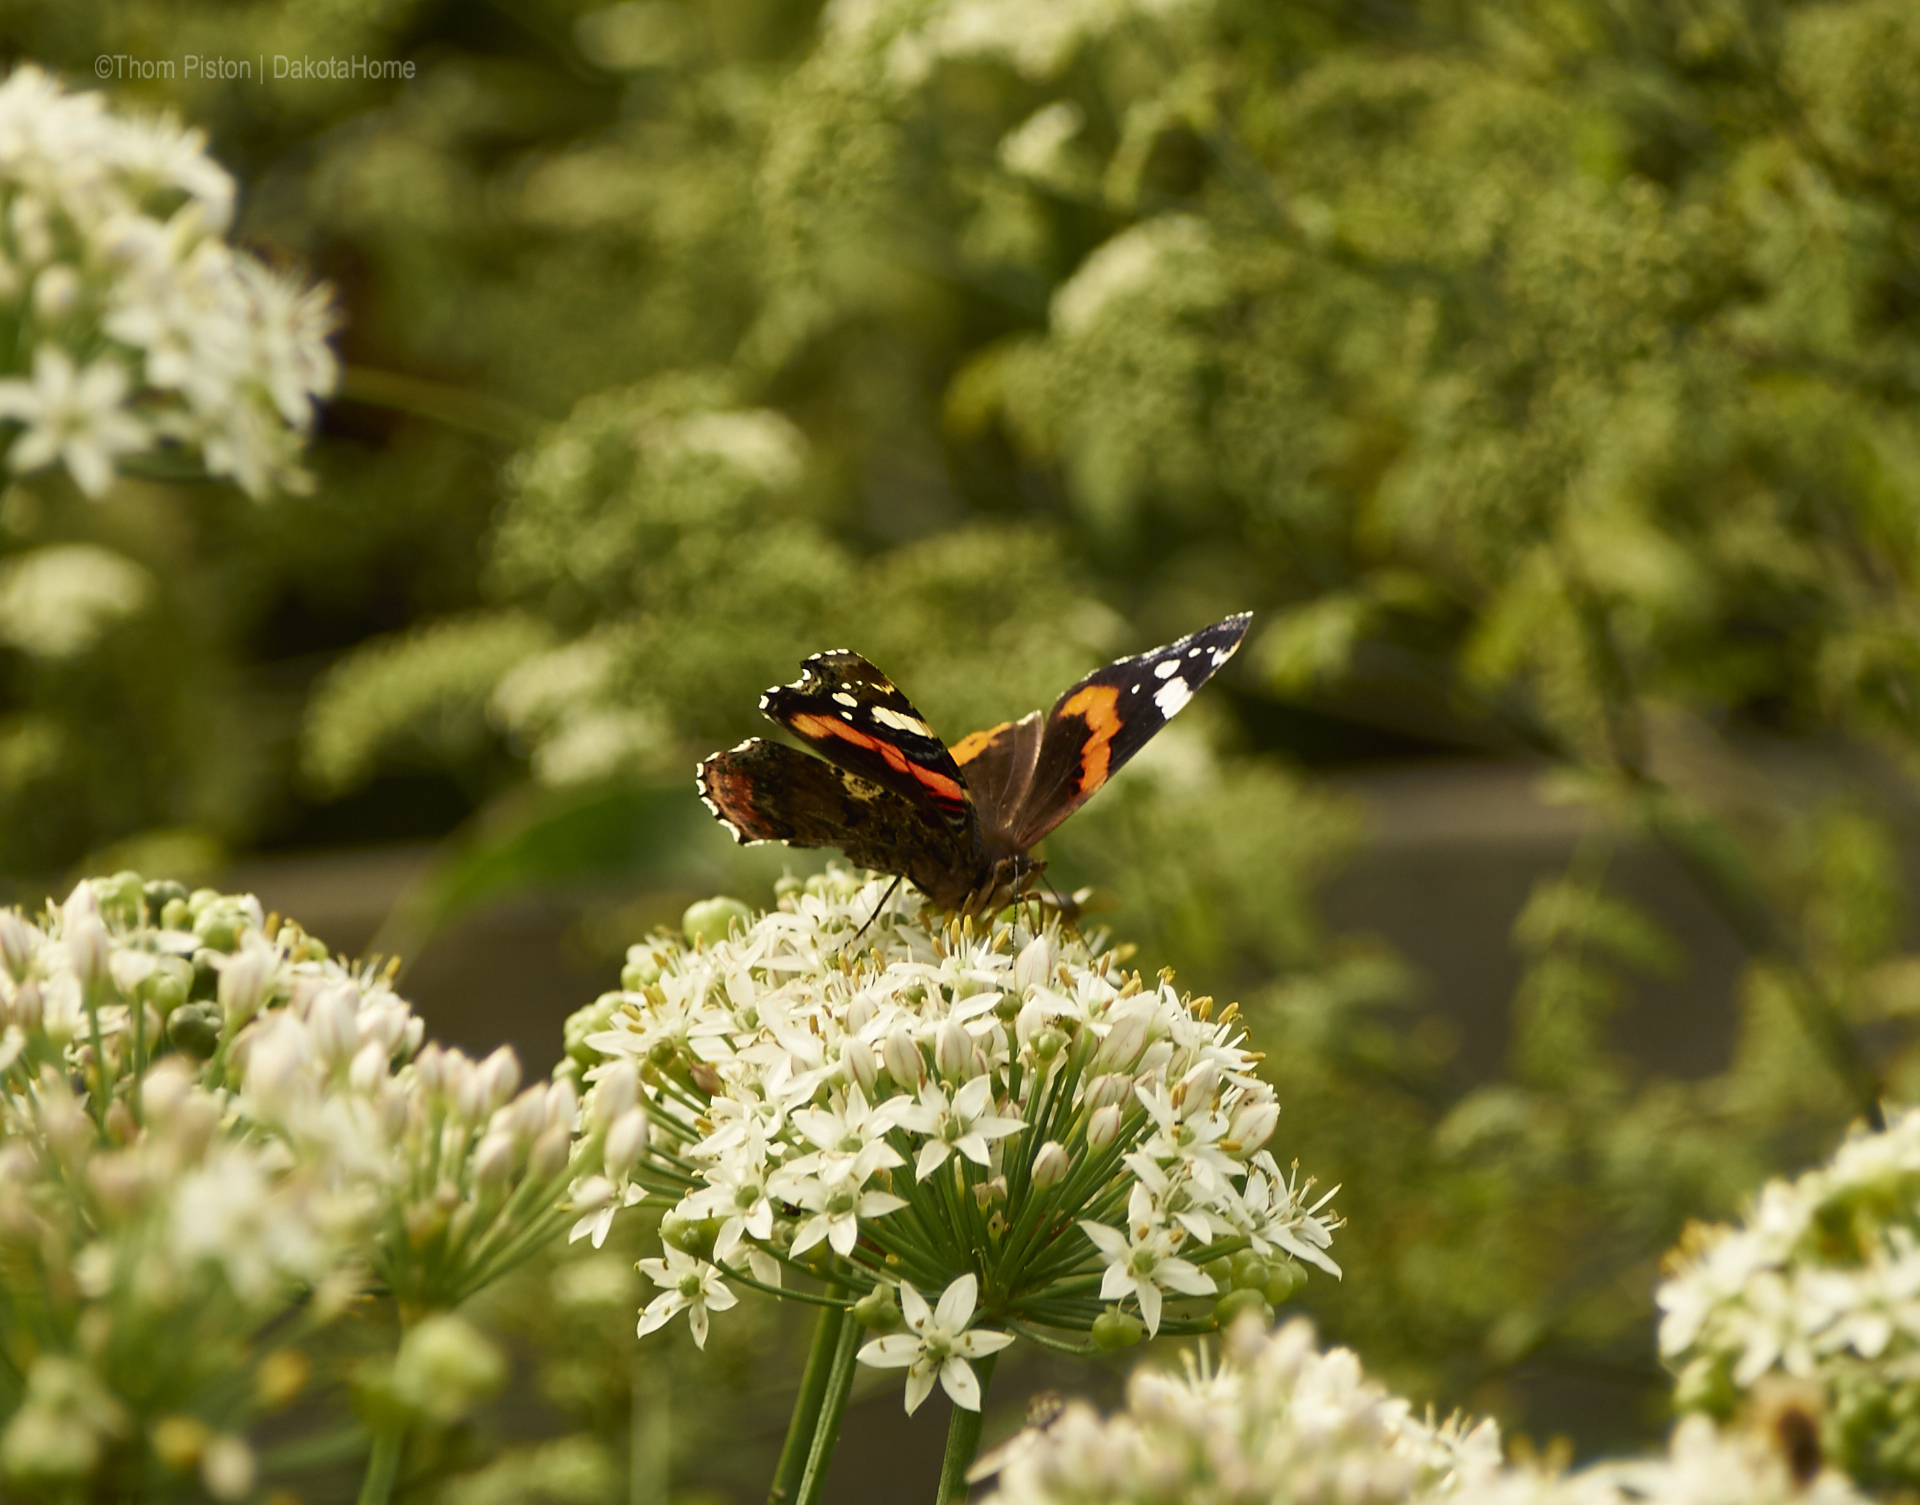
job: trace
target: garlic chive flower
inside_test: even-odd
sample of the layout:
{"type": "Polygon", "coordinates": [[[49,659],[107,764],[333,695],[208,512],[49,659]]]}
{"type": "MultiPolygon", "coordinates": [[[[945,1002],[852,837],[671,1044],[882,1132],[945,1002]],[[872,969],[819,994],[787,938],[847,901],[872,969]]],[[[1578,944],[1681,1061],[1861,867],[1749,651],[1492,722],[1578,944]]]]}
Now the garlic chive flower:
{"type": "Polygon", "coordinates": [[[1217,1361],[1204,1350],[1182,1354],[1183,1372],[1169,1373],[1143,1365],[1129,1380],[1126,1410],[1105,1418],[1083,1402],[1072,1402],[1043,1429],[1029,1429],[975,1465],[968,1478],[996,1480],[987,1505],[1214,1505],[1223,1500],[1272,1502],[1276,1505],[1337,1500],[1349,1505],[1747,1505],[1864,1505],[1865,1499],[1839,1471],[1825,1468],[1806,1477],[1804,1459],[1788,1459],[1765,1430],[1721,1431],[1700,1415],[1684,1420],[1661,1455],[1604,1462],[1574,1474],[1529,1464],[1504,1465],[1496,1423],[1457,1416],[1438,1424],[1366,1376],[1352,1351],[1317,1349],[1311,1325],[1298,1319],[1271,1332],[1244,1316],[1223,1336],[1217,1361]]]}
{"type": "Polygon", "coordinates": [[[1006,1333],[971,1330],[978,1290],[976,1278],[970,1273],[953,1282],[942,1295],[936,1308],[929,1308],[924,1298],[909,1284],[900,1288],[901,1307],[908,1331],[874,1339],[859,1350],[858,1361],[874,1368],[908,1368],[904,1406],[908,1414],[914,1413],[932,1391],[936,1378],[957,1407],[978,1412],[982,1398],[979,1383],[968,1361],[1001,1351],[1015,1340],[1006,1333]]]}
{"type": "Polygon", "coordinates": [[[958,1399],[973,1381],[965,1361],[1014,1335],[1079,1352],[1146,1332],[1211,1332],[1217,1303],[1232,1285],[1287,1293],[1305,1279],[1302,1264],[1338,1274],[1328,1250],[1337,1220],[1298,1172],[1282,1169],[1268,1148],[1279,1114],[1236,1015],[1124,967],[1120,956],[1027,906],[983,924],[948,919],[882,881],[839,870],[785,886],[777,910],[688,943],[666,935],[632,948],[622,986],[570,1020],[567,1034],[585,1089],[582,1142],[592,1141],[603,1095],[626,1104],[636,1082],[650,1137],[624,1178],[578,1189],[575,1237],[601,1239],[620,1211],[643,1202],[659,1209],[674,1282],[688,1258],[709,1263],[721,1279],[876,1316],[881,1295],[897,1290],[911,1329],[863,1352],[910,1369],[909,1408],[941,1377],[958,1399]],[[976,1309],[994,1340],[965,1335],[976,1309]]]}
{"type": "Polygon", "coordinates": [[[709,1312],[732,1309],[738,1298],[722,1281],[717,1270],[711,1265],[670,1246],[664,1250],[664,1258],[638,1261],[638,1269],[664,1292],[645,1307],[638,1325],[638,1336],[644,1337],[667,1324],[678,1313],[686,1310],[696,1346],[704,1348],[709,1330],[709,1312]]]}
{"type": "Polygon", "coordinates": [[[193,1469],[214,1499],[248,1497],[255,1474],[244,1430],[277,1388],[264,1374],[306,1371],[301,1346],[384,1291],[433,1331],[433,1319],[554,1238],[576,1215],[568,1190],[638,1155],[637,1087],[610,1132],[582,1135],[578,1091],[567,1079],[522,1087],[519,1062],[505,1049],[479,1061],[425,1042],[423,1026],[382,969],[341,962],[295,924],[267,918],[257,900],[122,874],[85,881],[39,916],[0,910],[0,1261],[7,1270],[0,1348],[20,1360],[24,1389],[10,1415],[0,1410],[0,1495],[121,1499],[133,1478],[167,1476],[178,1493],[193,1469]]]}
{"type": "Polygon", "coordinates": [[[1792,1180],[1767,1183],[1742,1224],[1689,1227],[1658,1296],[1661,1354],[1679,1370],[1678,1397],[1681,1407],[1729,1417],[1761,1387],[1783,1381],[1816,1386],[1822,1397],[1827,1445],[1855,1477],[1920,1488],[1920,1406],[1920,1138],[1920,1110],[1891,1111],[1884,1130],[1851,1134],[1829,1162],[1792,1180]]]}
{"type": "Polygon", "coordinates": [[[20,65],[0,83],[0,318],[15,332],[0,368],[0,455],[14,474],[60,466],[89,497],[105,492],[120,461],[168,448],[191,452],[211,475],[230,478],[255,498],[307,484],[296,462],[318,400],[335,386],[336,360],[327,342],[334,322],[329,293],[291,282],[225,241],[235,205],[233,180],[205,153],[203,137],[170,121],[116,113],[99,94],[68,92],[40,69],[20,65]]]}

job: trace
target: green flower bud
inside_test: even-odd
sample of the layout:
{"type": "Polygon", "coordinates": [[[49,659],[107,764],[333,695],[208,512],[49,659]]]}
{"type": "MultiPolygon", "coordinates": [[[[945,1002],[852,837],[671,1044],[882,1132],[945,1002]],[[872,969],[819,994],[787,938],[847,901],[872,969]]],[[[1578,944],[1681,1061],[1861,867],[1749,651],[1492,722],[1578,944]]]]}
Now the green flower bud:
{"type": "Polygon", "coordinates": [[[182,978],[168,971],[158,970],[149,976],[142,990],[146,999],[164,1018],[185,1003],[187,998],[187,983],[182,978]]]}
{"type": "Polygon", "coordinates": [[[188,890],[180,883],[169,880],[156,880],[145,884],[143,892],[148,914],[158,923],[168,904],[177,901],[184,907],[188,896],[188,890]]]}
{"type": "Polygon", "coordinates": [[[1145,1335],[1144,1325],[1139,1318],[1111,1307],[1093,1322],[1091,1331],[1095,1344],[1104,1351],[1117,1351],[1134,1345],[1142,1341],[1145,1335]]]}
{"type": "Polygon", "coordinates": [[[443,1312],[423,1319],[405,1335],[392,1368],[392,1396],[411,1411],[441,1425],[451,1424],[499,1389],[507,1377],[507,1364],[498,1350],[463,1318],[443,1312]]]}
{"type": "Polygon", "coordinates": [[[683,932],[689,944],[705,943],[711,945],[725,939],[735,924],[743,933],[751,922],[751,911],[743,902],[729,897],[719,896],[692,904],[683,916],[683,932]]]}
{"type": "Polygon", "coordinates": [[[185,930],[191,927],[192,915],[186,899],[176,897],[166,900],[159,912],[161,927],[170,930],[185,930]]]}
{"type": "Polygon", "coordinates": [[[1296,1262],[1290,1259],[1279,1259],[1271,1263],[1262,1290],[1267,1303],[1277,1308],[1287,1301],[1303,1287],[1307,1279],[1306,1271],[1296,1262]]]}
{"type": "Polygon", "coordinates": [[[1229,1264],[1231,1288],[1235,1290],[1264,1290],[1272,1273],[1267,1260],[1249,1248],[1231,1257],[1229,1264]]]}
{"type": "Polygon", "coordinates": [[[139,873],[124,871],[111,877],[94,880],[95,895],[104,919],[128,927],[139,926],[143,921],[144,884],[139,873]]]}
{"type": "Polygon", "coordinates": [[[242,922],[240,915],[224,907],[204,909],[194,921],[194,932],[204,946],[211,950],[231,953],[238,945],[242,922]]]}
{"type": "Polygon", "coordinates": [[[902,1325],[903,1317],[890,1289],[881,1284],[851,1307],[852,1316],[863,1328],[882,1333],[894,1331],[902,1325]]]}
{"type": "Polygon", "coordinates": [[[1236,1289],[1219,1299],[1215,1307],[1215,1320],[1221,1329],[1229,1328],[1236,1319],[1249,1312],[1256,1314],[1263,1325],[1270,1326],[1273,1320],[1273,1311],[1260,1291],[1252,1289],[1236,1289]]]}
{"type": "Polygon", "coordinates": [[[167,1024],[168,1040],[185,1054],[201,1060],[209,1059],[218,1047],[224,1016],[219,1004],[210,1002],[185,1003],[173,1010],[167,1024]]]}
{"type": "Polygon", "coordinates": [[[661,1221],[660,1232],[662,1242],[702,1260],[710,1260],[721,1224],[717,1219],[691,1220],[669,1215],[661,1221]]]}
{"type": "Polygon", "coordinates": [[[803,882],[790,873],[786,873],[774,884],[774,891],[777,899],[783,900],[798,896],[804,889],[803,882]]]}

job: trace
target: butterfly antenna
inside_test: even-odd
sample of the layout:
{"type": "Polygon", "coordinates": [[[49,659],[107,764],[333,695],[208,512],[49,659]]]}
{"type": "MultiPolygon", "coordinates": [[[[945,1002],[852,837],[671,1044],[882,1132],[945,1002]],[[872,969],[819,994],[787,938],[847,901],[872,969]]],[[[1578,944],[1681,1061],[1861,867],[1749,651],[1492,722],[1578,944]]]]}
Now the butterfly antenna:
{"type": "Polygon", "coordinates": [[[897,891],[904,879],[897,875],[867,919],[847,944],[851,946],[856,944],[877,918],[897,891]]]}

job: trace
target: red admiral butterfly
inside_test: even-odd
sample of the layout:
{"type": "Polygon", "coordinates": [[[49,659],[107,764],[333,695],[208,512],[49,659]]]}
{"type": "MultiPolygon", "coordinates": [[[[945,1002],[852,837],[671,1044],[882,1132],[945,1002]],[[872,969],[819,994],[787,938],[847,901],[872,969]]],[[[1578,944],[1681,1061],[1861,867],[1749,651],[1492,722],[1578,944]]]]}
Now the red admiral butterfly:
{"type": "Polygon", "coordinates": [[[807,658],[802,679],[764,694],[760,710],[820,754],[819,758],[756,737],[700,763],[697,782],[706,805],[742,844],[779,840],[802,847],[838,847],[856,864],[909,879],[940,908],[978,916],[1015,900],[1045,865],[1029,856],[1031,849],[1090,797],[1174,715],[1238,648],[1252,615],[1243,612],[1151,652],[1115,661],[1069,688],[1043,720],[1040,712],[969,735],[949,749],[899,690],[865,658],[841,649],[807,658]]]}

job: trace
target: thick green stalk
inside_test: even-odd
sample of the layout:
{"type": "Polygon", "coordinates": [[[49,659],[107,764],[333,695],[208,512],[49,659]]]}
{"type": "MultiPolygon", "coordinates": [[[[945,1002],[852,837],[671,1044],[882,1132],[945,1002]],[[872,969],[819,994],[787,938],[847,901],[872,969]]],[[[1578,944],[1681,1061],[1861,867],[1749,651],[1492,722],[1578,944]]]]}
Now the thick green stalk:
{"type": "Polygon", "coordinates": [[[973,1462],[978,1449],[986,1397],[997,1354],[991,1354],[971,1362],[980,1387],[981,1410],[967,1410],[956,1405],[952,1411],[936,1505],[964,1505],[968,1498],[967,1472],[973,1462]]]}
{"type": "Polygon", "coordinates": [[[816,1326],[789,1428],[768,1498],[770,1505],[789,1505],[795,1498],[804,1472],[842,1327],[851,1321],[840,1307],[823,1308],[816,1326]]]}
{"type": "Polygon", "coordinates": [[[818,1505],[823,1495],[838,1435],[853,1383],[856,1351],[862,1331],[859,1323],[849,1317],[842,1322],[804,1473],[795,1505],[818,1505]]]}
{"type": "Polygon", "coordinates": [[[374,1432],[372,1449],[358,1499],[358,1505],[387,1505],[397,1476],[404,1440],[404,1428],[382,1427],[374,1432]]]}

